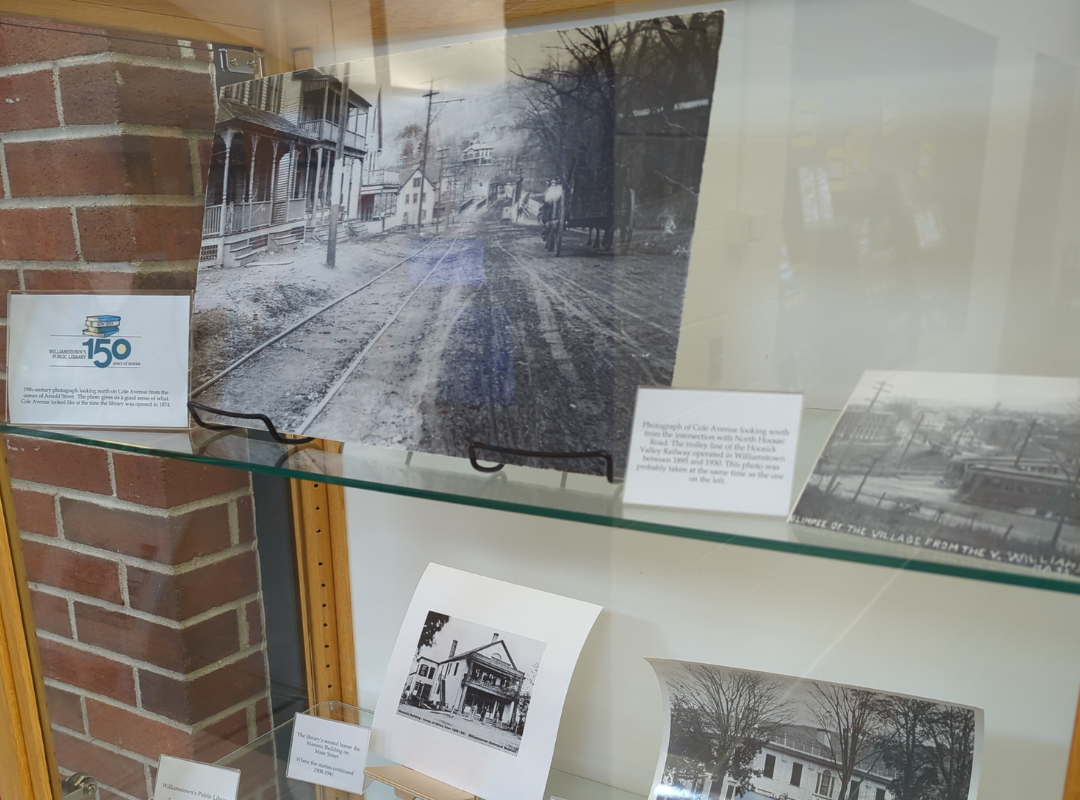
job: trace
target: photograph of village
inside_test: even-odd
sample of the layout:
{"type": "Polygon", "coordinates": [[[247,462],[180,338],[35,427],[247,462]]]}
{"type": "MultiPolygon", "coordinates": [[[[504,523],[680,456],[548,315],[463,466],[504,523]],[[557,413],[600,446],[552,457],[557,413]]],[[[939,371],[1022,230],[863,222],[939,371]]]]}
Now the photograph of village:
{"type": "Polygon", "coordinates": [[[432,611],[427,615],[417,643],[416,653],[401,694],[398,714],[512,754],[518,753],[525,728],[533,688],[545,648],[545,643],[432,611]]]}
{"type": "MultiPolygon", "coordinates": [[[[301,71],[222,87],[208,182],[195,312],[196,344],[192,400],[227,411],[264,412],[285,432],[460,456],[473,441],[541,452],[608,450],[624,468],[637,386],[671,385],[723,24],[722,10],[486,40],[301,71]]],[[[545,465],[598,472],[602,464],[563,462],[545,465]]]]}
{"type": "Polygon", "coordinates": [[[866,372],[855,389],[790,517],[798,524],[1057,573],[1080,575],[1080,381],[1074,379],[908,372],[866,372]]]}
{"type": "Polygon", "coordinates": [[[971,708],[842,685],[703,664],[662,661],[654,663],[668,699],[668,750],[661,755],[660,780],[651,797],[684,800],[966,800],[976,795],[982,714],[971,708]]]}

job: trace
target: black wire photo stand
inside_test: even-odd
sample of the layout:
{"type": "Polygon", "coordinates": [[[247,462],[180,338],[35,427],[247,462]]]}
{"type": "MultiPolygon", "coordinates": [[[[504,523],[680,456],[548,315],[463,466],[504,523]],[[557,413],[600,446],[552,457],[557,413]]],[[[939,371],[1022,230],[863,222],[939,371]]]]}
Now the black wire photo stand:
{"type": "Polygon", "coordinates": [[[233,412],[215,408],[189,400],[186,405],[192,418],[197,425],[207,430],[222,431],[235,430],[238,426],[214,423],[203,420],[199,415],[198,411],[223,417],[259,421],[264,424],[269,434],[275,442],[285,445],[293,445],[306,444],[315,441],[315,437],[303,437],[287,438],[280,433],[270,418],[264,414],[256,413],[233,412]]]}
{"type": "Polygon", "coordinates": [[[480,464],[478,458],[478,451],[528,458],[554,460],[585,460],[602,459],[605,463],[605,475],[608,482],[612,484],[616,483],[614,472],[614,460],[609,452],[602,450],[579,452],[556,452],[534,451],[485,444],[480,442],[471,442],[468,448],[468,455],[471,466],[476,470],[483,473],[495,473],[501,471],[506,464],[496,463],[490,466],[480,464]]]}

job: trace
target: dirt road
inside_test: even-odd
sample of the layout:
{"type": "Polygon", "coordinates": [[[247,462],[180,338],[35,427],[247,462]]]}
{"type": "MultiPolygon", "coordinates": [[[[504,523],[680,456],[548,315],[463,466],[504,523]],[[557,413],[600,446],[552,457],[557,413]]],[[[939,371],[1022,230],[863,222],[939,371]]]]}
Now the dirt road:
{"type": "MultiPolygon", "coordinates": [[[[268,413],[285,431],[463,456],[471,440],[546,452],[609,449],[621,465],[625,458],[636,387],[671,383],[688,258],[674,255],[610,255],[586,248],[584,236],[568,232],[561,259],[546,252],[535,228],[473,217],[433,240],[406,231],[382,238],[374,254],[368,241],[343,246],[338,261],[347,265],[330,278],[315,270],[323,283],[313,288],[303,252],[292,280],[305,276],[304,292],[274,324],[261,326],[263,340],[387,269],[395,259],[425,250],[254,356],[195,398],[212,406],[268,413]]],[[[200,328],[200,349],[213,357],[197,374],[194,386],[255,347],[219,323],[200,328]]],[[[234,310],[253,304],[249,294],[267,291],[256,282],[220,277],[216,294],[199,297],[207,323],[222,316],[222,305],[234,310]]]]}

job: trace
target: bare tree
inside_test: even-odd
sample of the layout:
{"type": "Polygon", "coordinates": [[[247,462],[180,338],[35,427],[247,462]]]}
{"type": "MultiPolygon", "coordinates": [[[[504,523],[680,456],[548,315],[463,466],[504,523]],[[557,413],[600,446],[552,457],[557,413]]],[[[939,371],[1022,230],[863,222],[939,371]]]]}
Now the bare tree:
{"type": "Polygon", "coordinates": [[[680,676],[670,683],[672,716],[669,752],[702,763],[713,777],[709,798],[719,798],[725,776],[738,782],[740,795],[753,789],[751,779],[759,774],[752,769],[752,762],[763,746],[783,728],[792,723],[787,691],[783,685],[762,674],[700,665],[685,665],[680,676]]]}
{"type": "Polygon", "coordinates": [[[974,759],[975,715],[974,710],[952,707],[937,707],[925,720],[923,725],[925,738],[931,743],[931,757],[938,776],[938,785],[930,796],[939,800],[965,800],[968,794],[974,759]]]}
{"type": "Polygon", "coordinates": [[[936,782],[937,776],[926,741],[926,725],[935,710],[935,704],[913,698],[893,697],[886,700],[881,709],[882,731],[880,744],[882,760],[885,766],[893,770],[895,774],[888,787],[897,800],[925,800],[928,791],[936,782]]]}
{"type": "Polygon", "coordinates": [[[840,780],[839,800],[845,800],[851,781],[856,769],[869,767],[879,754],[883,727],[881,713],[884,701],[881,696],[868,691],[830,684],[812,683],[806,708],[818,726],[824,730],[826,741],[822,743],[828,758],[836,769],[840,780]]]}

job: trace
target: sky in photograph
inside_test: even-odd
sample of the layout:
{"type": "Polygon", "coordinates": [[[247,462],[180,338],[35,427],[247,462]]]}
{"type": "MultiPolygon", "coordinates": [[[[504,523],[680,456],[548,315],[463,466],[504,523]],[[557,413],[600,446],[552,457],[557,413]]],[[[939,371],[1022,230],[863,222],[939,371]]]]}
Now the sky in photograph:
{"type": "Polygon", "coordinates": [[[991,407],[999,402],[1004,410],[1058,413],[1080,408],[1080,380],[1069,378],[1055,378],[952,373],[867,371],[852,392],[850,403],[863,405],[873,398],[878,381],[885,380],[890,386],[889,391],[880,396],[879,403],[906,399],[929,403],[991,407]]]}
{"type": "MultiPolygon", "coordinates": [[[[794,724],[817,727],[819,723],[812,715],[808,703],[812,698],[813,681],[794,677],[767,673],[759,673],[783,685],[789,706],[790,717],[794,724]]],[[[658,674],[670,687],[671,682],[681,680],[685,674],[684,669],[689,662],[667,661],[660,660],[652,663],[658,674]]],[[[726,667],[709,665],[695,665],[723,672],[738,672],[743,671],[726,667]]],[[[884,696],[898,696],[885,692],[878,692],[884,696]]],[[[830,685],[823,682],[822,685],[830,685]]]]}

